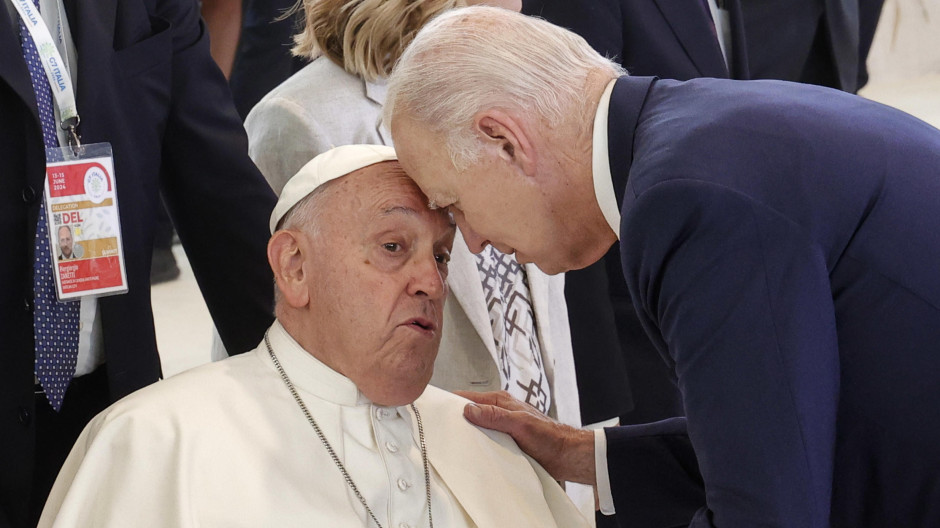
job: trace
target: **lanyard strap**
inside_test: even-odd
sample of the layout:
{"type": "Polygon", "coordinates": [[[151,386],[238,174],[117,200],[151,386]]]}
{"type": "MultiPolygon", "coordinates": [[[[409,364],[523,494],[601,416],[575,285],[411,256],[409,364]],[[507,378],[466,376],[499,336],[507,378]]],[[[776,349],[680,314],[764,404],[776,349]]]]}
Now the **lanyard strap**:
{"type": "Polygon", "coordinates": [[[31,0],[11,0],[35,44],[52,91],[53,96],[60,113],[62,128],[69,132],[69,143],[74,147],[80,146],[79,140],[76,129],[80,121],[78,113],[71,79],[64,67],[65,63],[46,24],[31,0]]]}

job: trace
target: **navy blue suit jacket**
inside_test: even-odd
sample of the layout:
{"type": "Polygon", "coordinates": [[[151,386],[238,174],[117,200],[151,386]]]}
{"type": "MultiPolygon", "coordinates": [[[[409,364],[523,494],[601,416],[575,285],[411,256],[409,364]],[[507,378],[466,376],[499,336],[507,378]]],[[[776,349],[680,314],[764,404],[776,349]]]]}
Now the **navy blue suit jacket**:
{"type": "MultiPolygon", "coordinates": [[[[223,77],[208,55],[208,39],[195,2],[183,0],[65,0],[65,7],[78,55],[77,106],[82,121],[79,130],[85,143],[110,142],[113,147],[129,293],[98,299],[111,397],[116,399],[161,377],[152,318],[149,281],[154,225],[162,189],[196,277],[228,351],[243,351],[254,347],[273,318],[271,275],[266,262],[267,220],[276,198],[247,155],[247,141],[223,77]]],[[[32,292],[33,241],[45,171],[45,158],[35,98],[13,20],[6,5],[0,9],[0,219],[3,254],[0,263],[0,469],[0,527],[22,520],[32,477],[35,430],[34,407],[32,292]]]]}
{"type": "Polygon", "coordinates": [[[665,359],[675,370],[688,418],[608,430],[608,459],[619,519],[628,526],[667,526],[691,521],[692,526],[768,526],[793,527],[924,526],[940,524],[940,272],[940,131],[900,111],[830,89],[773,81],[739,82],[709,79],[682,82],[623,77],[616,83],[609,111],[609,156],[615,189],[622,204],[621,236],[623,272],[640,319],[665,359]]]}

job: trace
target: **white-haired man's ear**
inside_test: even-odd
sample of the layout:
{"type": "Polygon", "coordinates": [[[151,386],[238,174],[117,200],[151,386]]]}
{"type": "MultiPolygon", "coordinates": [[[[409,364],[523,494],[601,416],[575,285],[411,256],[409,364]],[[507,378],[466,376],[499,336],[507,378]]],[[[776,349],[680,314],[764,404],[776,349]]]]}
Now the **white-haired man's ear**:
{"type": "Polygon", "coordinates": [[[305,257],[301,247],[299,237],[303,236],[298,232],[290,230],[282,230],[276,232],[269,241],[267,249],[268,260],[274,274],[275,282],[281,294],[283,300],[292,307],[301,308],[309,304],[309,291],[307,286],[304,265],[305,257]]]}
{"type": "Polygon", "coordinates": [[[476,115],[474,119],[474,126],[485,144],[484,150],[489,154],[493,151],[503,160],[518,167],[527,177],[536,175],[535,149],[526,123],[511,113],[498,109],[489,109],[476,115]]]}

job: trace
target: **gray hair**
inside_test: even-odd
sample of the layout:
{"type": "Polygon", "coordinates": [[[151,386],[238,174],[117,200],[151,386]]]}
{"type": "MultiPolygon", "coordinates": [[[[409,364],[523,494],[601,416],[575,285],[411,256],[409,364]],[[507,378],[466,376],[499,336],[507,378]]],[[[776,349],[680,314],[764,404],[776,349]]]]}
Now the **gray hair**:
{"type": "Polygon", "coordinates": [[[326,182],[312,191],[286,212],[278,225],[278,230],[287,229],[302,231],[312,238],[318,237],[321,231],[321,221],[322,209],[328,198],[325,194],[338,179],[326,182]]]}
{"type": "Polygon", "coordinates": [[[589,73],[602,72],[613,78],[626,74],[620,66],[598,54],[578,35],[540,19],[493,7],[476,6],[451,10],[431,21],[421,30],[403,54],[390,75],[384,119],[390,129],[393,116],[405,114],[443,137],[455,168],[462,169],[478,159],[482,145],[476,141],[472,127],[473,117],[482,110],[489,108],[505,108],[539,116],[553,127],[574,115],[584,113],[584,92],[589,73]]]}

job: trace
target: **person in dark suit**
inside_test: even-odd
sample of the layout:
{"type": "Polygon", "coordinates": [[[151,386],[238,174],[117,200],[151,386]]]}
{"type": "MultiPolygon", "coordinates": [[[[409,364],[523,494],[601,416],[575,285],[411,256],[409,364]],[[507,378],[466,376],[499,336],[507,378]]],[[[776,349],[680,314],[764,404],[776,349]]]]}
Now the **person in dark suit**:
{"type": "Polygon", "coordinates": [[[292,55],[290,50],[293,45],[293,36],[303,24],[297,15],[283,17],[296,3],[291,0],[243,0],[244,18],[235,54],[235,58],[229,83],[232,91],[232,96],[239,114],[243,120],[262,97],[309,63],[308,59],[292,55]]]}
{"type": "Polygon", "coordinates": [[[37,95],[25,59],[18,14],[8,2],[0,10],[0,203],[0,222],[4,227],[5,258],[0,259],[0,333],[3,337],[0,376],[0,526],[34,526],[48,489],[78,433],[88,420],[111,402],[162,377],[151,310],[149,277],[154,224],[162,190],[206,301],[229,351],[253,349],[273,319],[271,278],[265,260],[266,222],[276,198],[248,158],[246,140],[223,77],[212,61],[196,3],[181,0],[63,1],[60,9],[72,66],[80,123],[78,130],[84,145],[108,141],[112,146],[126,262],[128,293],[98,299],[95,304],[82,303],[77,373],[88,372],[71,380],[58,411],[51,407],[34,377],[34,250],[45,171],[43,124],[37,106],[37,95]],[[239,259],[221,259],[238,247],[239,259]],[[90,321],[84,318],[87,307],[96,315],[90,321]]]}
{"type": "Polygon", "coordinates": [[[706,10],[702,0],[600,0],[589,2],[573,2],[561,0],[526,0],[523,4],[523,13],[538,16],[581,35],[599,53],[619,63],[632,75],[654,75],[664,78],[683,80],[702,77],[749,79],[747,48],[745,44],[744,23],[739,0],[714,1],[715,7],[725,10],[728,14],[727,43],[730,47],[729,60],[725,60],[710,11],[706,10]]]}
{"type": "Polygon", "coordinates": [[[867,66],[867,59],[870,51],[881,14],[883,8],[884,0],[859,0],[859,53],[858,78],[855,89],[856,92],[861,89],[868,83],[869,77],[867,66]]]}
{"type": "MultiPolygon", "coordinates": [[[[618,416],[622,424],[646,423],[684,414],[673,376],[660,359],[657,351],[639,324],[620,270],[620,244],[616,242],[601,260],[581,270],[566,272],[566,289],[583,416],[593,419],[584,421],[592,424],[610,416],[618,416]],[[624,376],[629,377],[629,388],[625,385],[624,376]]],[[[720,6],[728,12],[725,48],[730,48],[726,62],[710,13],[699,0],[598,0],[590,2],[574,2],[563,0],[525,0],[522,13],[537,16],[579,34],[599,53],[623,65],[631,74],[683,80],[702,77],[749,79],[742,17],[738,0],[725,0],[720,6]]]]}
{"type": "Polygon", "coordinates": [[[608,482],[622,526],[925,526],[940,523],[940,364],[935,348],[940,340],[939,209],[940,131],[900,111],[835,90],[785,82],[700,79],[685,82],[625,76],[578,37],[545,22],[485,8],[470,8],[447,13],[426,26],[404,53],[389,80],[386,113],[402,166],[437,206],[450,208],[472,251],[491,244],[551,273],[582,267],[601,257],[619,236],[625,281],[643,326],[677,376],[687,417],[593,433],[556,425],[502,394],[466,395],[479,403],[466,407],[465,416],[475,424],[506,431],[557,479],[596,484],[603,505],[608,482]]]}
{"type": "Polygon", "coordinates": [[[751,75],[756,79],[780,79],[831,87],[854,93],[866,83],[868,78],[866,64],[867,57],[884,0],[741,0],[744,24],[747,35],[747,52],[751,75]]]}

